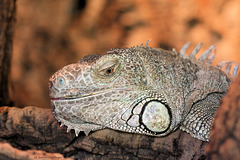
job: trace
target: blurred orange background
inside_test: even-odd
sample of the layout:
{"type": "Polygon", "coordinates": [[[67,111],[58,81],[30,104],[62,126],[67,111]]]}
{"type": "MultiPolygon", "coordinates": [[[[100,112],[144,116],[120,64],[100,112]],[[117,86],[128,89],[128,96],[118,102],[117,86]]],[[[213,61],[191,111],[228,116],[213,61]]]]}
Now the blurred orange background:
{"type": "Polygon", "coordinates": [[[149,47],[169,49],[176,48],[177,52],[187,41],[191,41],[191,45],[188,51],[189,53],[199,42],[203,42],[201,53],[211,45],[215,43],[217,54],[213,65],[221,61],[233,61],[240,62],[240,56],[239,52],[240,48],[240,0],[199,0],[177,1],[155,0],[148,1],[140,0],[69,0],[62,1],[56,0],[49,1],[45,0],[17,0],[17,18],[13,49],[11,80],[13,85],[13,96],[16,106],[23,106],[32,105],[47,108],[50,106],[48,93],[48,78],[57,70],[68,64],[76,62],[86,55],[91,54],[103,54],[111,48],[120,47],[129,47],[143,43],[150,39],[149,47]]]}

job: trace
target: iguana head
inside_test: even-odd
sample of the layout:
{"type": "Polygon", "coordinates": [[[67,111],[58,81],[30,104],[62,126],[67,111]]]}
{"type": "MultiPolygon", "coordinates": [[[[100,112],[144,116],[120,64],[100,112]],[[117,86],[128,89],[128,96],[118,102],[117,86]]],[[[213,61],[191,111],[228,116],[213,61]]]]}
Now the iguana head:
{"type": "Polygon", "coordinates": [[[140,49],[146,51],[149,47],[132,47],[134,48],[114,49],[108,51],[106,55],[102,56],[96,55],[91,55],[85,57],[77,63],[66,66],[54,74],[49,81],[50,96],[54,114],[57,120],[68,127],[68,130],[73,128],[78,136],[79,131],[83,131],[87,134],[92,130],[97,130],[105,127],[123,131],[151,135],[165,135],[167,134],[176,127],[172,122],[172,115],[171,110],[162,94],[155,90],[152,81],[150,74],[151,71],[146,69],[145,65],[141,57],[138,53],[140,49]]]}

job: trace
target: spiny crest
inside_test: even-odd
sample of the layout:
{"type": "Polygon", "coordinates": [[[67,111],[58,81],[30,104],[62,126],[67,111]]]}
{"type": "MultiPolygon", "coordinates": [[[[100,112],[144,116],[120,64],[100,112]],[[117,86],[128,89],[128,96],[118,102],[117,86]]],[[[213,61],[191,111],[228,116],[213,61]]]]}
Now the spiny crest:
{"type": "Polygon", "coordinates": [[[73,124],[70,122],[68,122],[68,121],[58,117],[59,116],[55,116],[55,117],[58,121],[60,123],[60,127],[67,126],[67,132],[69,132],[72,128],[75,132],[75,134],[77,138],[81,130],[82,131],[86,134],[84,135],[88,135],[90,132],[91,131],[97,130],[99,129],[103,129],[104,127],[99,125],[95,125],[86,123],[78,124],[73,124]]]}
{"type": "MultiPolygon", "coordinates": [[[[147,47],[149,47],[148,44],[151,40],[150,38],[149,41],[148,39],[145,45],[145,47],[149,48],[147,47]]],[[[143,43],[139,46],[142,47],[143,47],[144,44],[143,43]]]]}
{"type": "MultiPolygon", "coordinates": [[[[238,62],[228,61],[224,61],[219,63],[218,63],[216,67],[222,70],[227,74],[236,77],[238,75],[239,69],[239,64],[238,62]],[[232,73],[231,70],[232,66],[233,68],[232,73]]],[[[215,57],[216,53],[215,48],[217,46],[213,45],[207,49],[207,50],[202,53],[198,59],[198,61],[203,63],[206,64],[212,65],[212,63],[215,57]]],[[[189,57],[187,54],[186,56],[186,51],[188,48],[190,44],[190,42],[187,42],[180,50],[180,55],[184,56],[182,57],[187,57],[191,58],[192,59],[196,59],[195,57],[196,55],[199,51],[201,49],[202,43],[199,43],[193,50],[190,54],[189,57]]],[[[173,49],[174,52],[177,52],[175,51],[177,50],[173,49]]]]}

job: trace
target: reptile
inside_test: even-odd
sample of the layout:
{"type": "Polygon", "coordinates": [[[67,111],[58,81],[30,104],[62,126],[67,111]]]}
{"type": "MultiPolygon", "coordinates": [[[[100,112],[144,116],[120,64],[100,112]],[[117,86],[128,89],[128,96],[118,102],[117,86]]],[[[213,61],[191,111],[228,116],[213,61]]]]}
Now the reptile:
{"type": "Polygon", "coordinates": [[[196,59],[195,56],[199,51],[201,47],[201,43],[197,45],[189,55],[185,53],[189,46],[189,42],[184,45],[178,54],[175,49],[171,51],[149,47],[147,41],[146,45],[142,45],[129,48],[114,48],[107,51],[105,55],[90,55],[86,56],[76,63],[68,65],[59,70],[50,77],[49,82],[49,86],[52,110],[55,117],[61,124],[67,126],[67,131],[74,130],[77,137],[82,130],[87,136],[91,130],[92,131],[108,128],[125,132],[149,135],[150,136],[165,136],[173,132],[178,128],[188,133],[193,137],[205,141],[209,141],[209,137],[214,116],[220,104],[221,100],[226,93],[230,84],[238,74],[238,63],[229,61],[219,63],[216,67],[212,66],[212,62],[216,54],[214,45],[210,47],[196,59]],[[234,70],[230,68],[234,66],[234,70]]]}

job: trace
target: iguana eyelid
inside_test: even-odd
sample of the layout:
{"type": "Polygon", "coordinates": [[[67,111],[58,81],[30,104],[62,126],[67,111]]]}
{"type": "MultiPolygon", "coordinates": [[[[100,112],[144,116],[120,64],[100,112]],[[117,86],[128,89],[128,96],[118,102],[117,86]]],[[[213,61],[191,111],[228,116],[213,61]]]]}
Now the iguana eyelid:
{"type": "Polygon", "coordinates": [[[109,68],[110,68],[114,67],[113,68],[117,65],[117,61],[116,60],[112,60],[110,61],[109,61],[105,63],[100,67],[100,71],[105,70],[109,68]]]}
{"type": "Polygon", "coordinates": [[[115,70],[116,65],[114,63],[114,65],[104,68],[100,69],[100,72],[104,72],[109,69],[111,69],[115,70]]]}
{"type": "Polygon", "coordinates": [[[114,73],[118,70],[119,66],[120,65],[118,60],[116,59],[112,59],[110,60],[109,60],[103,63],[103,64],[99,66],[99,68],[97,67],[96,71],[99,73],[96,73],[102,77],[103,76],[105,77],[114,75],[114,73]]]}

